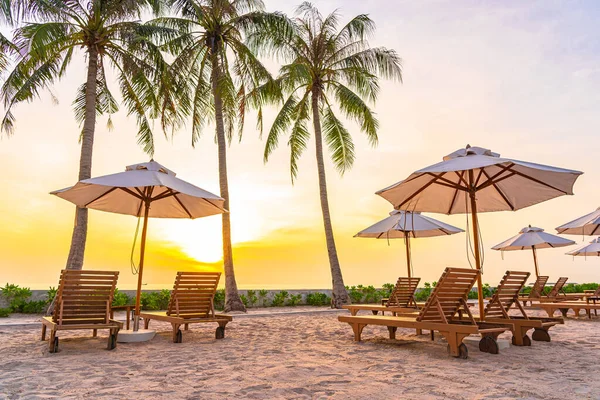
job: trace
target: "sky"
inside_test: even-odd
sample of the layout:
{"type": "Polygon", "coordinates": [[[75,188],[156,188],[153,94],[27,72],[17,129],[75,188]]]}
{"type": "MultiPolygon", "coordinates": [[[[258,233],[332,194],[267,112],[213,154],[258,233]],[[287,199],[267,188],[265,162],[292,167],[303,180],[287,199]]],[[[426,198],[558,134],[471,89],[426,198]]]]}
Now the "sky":
{"type": "MultiPolygon", "coordinates": [[[[355,233],[387,216],[392,206],[374,192],[407,177],[411,172],[440,161],[443,156],[469,144],[487,148],[508,157],[586,172],[575,183],[575,196],[564,196],[520,211],[481,214],[479,218],[485,251],[484,282],[495,285],[507,269],[534,271],[530,251],[499,252],[489,249],[530,224],[555,234],[554,228],[600,207],[596,158],[600,143],[595,142],[600,129],[600,8],[595,1],[431,1],[322,0],[314,2],[324,15],[338,8],[343,22],[358,14],[368,13],[378,27],[371,44],[395,49],[403,60],[403,84],[382,80],[379,100],[373,107],[380,121],[379,145],[373,149],[354,123],[347,123],[356,145],[356,163],[341,177],[326,159],[333,227],[345,283],[381,286],[406,273],[403,241],[352,238],[355,233]]],[[[78,128],[71,106],[77,87],[86,79],[82,53],[65,78],[52,89],[58,103],[46,92],[40,99],[16,107],[16,134],[0,139],[0,285],[8,282],[39,289],[55,286],[68,254],[75,206],[47,193],[76,183],[79,161],[78,128]]],[[[242,289],[329,289],[331,281],[321,215],[313,141],[301,159],[297,182],[290,184],[289,151],[284,140],[266,165],[262,160],[264,143],[250,113],[241,143],[234,142],[228,150],[228,163],[234,257],[238,286],[242,289]]],[[[219,215],[196,220],[150,220],[144,281],[146,288],[170,288],[176,271],[222,269],[219,215]]],[[[119,288],[134,288],[130,259],[137,218],[91,211],[84,268],[120,271],[119,288]]],[[[217,148],[213,140],[213,127],[208,127],[196,149],[192,148],[189,128],[182,129],[174,137],[164,138],[156,126],[156,160],[177,173],[179,177],[218,194],[217,148]]],[[[128,165],[149,159],[137,144],[135,120],[122,111],[113,116],[115,129],[108,131],[105,117],[98,120],[94,146],[93,177],[121,171],[128,165]]],[[[451,236],[413,240],[412,247],[414,273],[427,283],[436,280],[446,266],[468,267],[465,233],[451,236]]],[[[565,256],[566,248],[539,250],[540,271],[553,281],[567,275],[571,282],[600,282],[600,259],[565,256]]],[[[291,14],[299,1],[266,0],[266,8],[291,14]]],[[[464,229],[467,215],[429,215],[464,229]]],[[[266,111],[265,128],[272,122],[277,108],[266,111]]],[[[279,65],[273,60],[264,60],[274,73],[279,65]]],[[[593,238],[569,236],[580,244],[593,238]]]]}

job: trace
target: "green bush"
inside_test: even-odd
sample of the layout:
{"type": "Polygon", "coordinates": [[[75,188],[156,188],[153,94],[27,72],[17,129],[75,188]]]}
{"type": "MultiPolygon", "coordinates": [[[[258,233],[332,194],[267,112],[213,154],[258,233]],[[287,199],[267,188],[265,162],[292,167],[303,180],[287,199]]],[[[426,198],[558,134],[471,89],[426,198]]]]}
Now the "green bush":
{"type": "Polygon", "coordinates": [[[352,286],[350,287],[346,286],[346,289],[351,300],[353,304],[361,303],[362,300],[364,296],[363,289],[365,288],[361,285],[356,285],[358,286],[352,286]]]}
{"type": "Polygon", "coordinates": [[[255,290],[248,290],[246,295],[247,297],[248,302],[248,306],[253,307],[256,303],[257,305],[258,298],[255,290]]]}
{"type": "Polygon", "coordinates": [[[296,294],[298,295],[291,295],[288,301],[287,305],[292,306],[296,306],[301,303],[302,299],[302,295],[300,294],[296,294]]]}
{"type": "Polygon", "coordinates": [[[247,297],[248,296],[246,296],[242,294],[241,296],[240,294],[240,298],[245,307],[248,307],[249,305],[249,301],[247,297]]]}
{"type": "Polygon", "coordinates": [[[306,297],[306,301],[308,305],[315,306],[319,306],[330,305],[331,303],[331,298],[327,295],[323,293],[317,292],[313,293],[308,293],[306,297]]]}
{"type": "Polygon", "coordinates": [[[50,287],[47,292],[47,301],[49,305],[54,299],[57,293],[58,289],[55,287],[50,287]]]}
{"type": "Polygon", "coordinates": [[[390,283],[384,283],[382,287],[382,296],[386,298],[389,298],[395,286],[394,284],[390,283]]]}
{"type": "Polygon", "coordinates": [[[46,310],[48,304],[46,300],[39,300],[37,301],[29,301],[24,304],[22,309],[21,312],[29,314],[35,314],[44,313],[46,310]]]}
{"type": "Polygon", "coordinates": [[[10,313],[10,309],[8,308],[0,308],[0,318],[2,318],[9,317],[10,313]]]}
{"type": "MultiPolygon", "coordinates": [[[[433,289],[432,285],[428,282],[424,282],[424,288],[422,288],[418,289],[415,293],[415,300],[418,301],[426,301],[429,297],[433,289]]],[[[435,287],[435,282],[434,285],[435,287]]]]}
{"type": "Polygon", "coordinates": [[[225,290],[223,289],[218,289],[215,294],[213,302],[214,304],[215,309],[222,310],[224,309],[225,305],[225,290]]]}
{"type": "Polygon", "coordinates": [[[285,303],[289,296],[289,293],[286,291],[280,291],[274,295],[272,302],[272,306],[276,307],[280,307],[285,305],[285,303]]]}
{"type": "Polygon", "coordinates": [[[266,307],[268,304],[268,291],[263,289],[264,290],[259,290],[258,295],[258,296],[260,300],[260,304],[262,307],[266,307]]]}
{"type": "Polygon", "coordinates": [[[122,306],[130,304],[134,300],[131,298],[125,293],[121,292],[117,289],[115,289],[112,305],[113,306],[122,306]]]}
{"type": "Polygon", "coordinates": [[[9,305],[8,309],[12,312],[22,312],[27,302],[27,299],[33,294],[29,288],[22,288],[17,285],[7,283],[4,288],[0,288],[1,294],[6,300],[9,305]]]}
{"type": "Polygon", "coordinates": [[[141,308],[144,310],[148,310],[152,311],[157,310],[167,310],[170,298],[170,290],[164,289],[158,292],[142,292],[140,300],[141,300],[141,308]]]}

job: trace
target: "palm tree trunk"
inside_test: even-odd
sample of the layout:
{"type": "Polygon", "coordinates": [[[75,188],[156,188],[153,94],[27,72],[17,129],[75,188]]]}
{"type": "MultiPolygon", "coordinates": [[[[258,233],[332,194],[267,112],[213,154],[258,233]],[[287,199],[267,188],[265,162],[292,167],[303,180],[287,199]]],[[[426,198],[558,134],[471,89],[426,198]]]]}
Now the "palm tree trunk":
{"type": "Polygon", "coordinates": [[[316,153],[319,181],[320,197],[325,233],[333,286],[332,295],[332,308],[340,308],[345,304],[349,304],[350,300],[344,284],[342,273],[337,254],[329,208],[324,161],[323,152],[323,145],[319,109],[319,91],[314,89],[312,99],[313,120],[316,142],[316,153]]]}
{"type": "MultiPolygon", "coordinates": [[[[96,47],[90,47],[88,53],[88,66],[86,86],[86,93],[85,116],[83,127],[81,142],[81,149],[78,181],[91,178],[92,157],[94,136],[96,119],[96,103],[98,60],[98,53],[96,47]]],[[[70,249],[66,265],[66,269],[82,270],[83,265],[87,234],[88,216],[88,209],[77,207],[70,249]]],[[[54,309],[54,300],[48,307],[47,314],[51,314],[54,309]]]]}
{"type": "MultiPolygon", "coordinates": [[[[223,105],[218,86],[220,68],[219,63],[213,48],[212,67],[212,90],[214,99],[216,130],[218,149],[219,173],[220,195],[224,200],[224,208],[230,211],[227,170],[227,161],[226,157],[227,145],[223,117],[223,105]]],[[[246,309],[239,295],[234,270],[231,240],[230,212],[222,214],[222,230],[223,256],[225,276],[225,312],[238,311],[246,312],[246,309]]]]}

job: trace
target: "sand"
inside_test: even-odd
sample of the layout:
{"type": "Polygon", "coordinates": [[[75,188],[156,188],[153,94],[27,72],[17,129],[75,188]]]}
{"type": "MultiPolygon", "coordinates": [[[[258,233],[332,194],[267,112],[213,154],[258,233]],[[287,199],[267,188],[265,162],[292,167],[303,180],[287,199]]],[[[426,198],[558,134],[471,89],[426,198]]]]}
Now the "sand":
{"type": "Polygon", "coordinates": [[[336,398],[347,399],[600,399],[600,319],[568,319],[565,324],[552,328],[552,343],[534,342],[532,347],[511,347],[496,355],[479,352],[475,344],[469,346],[469,360],[454,359],[447,355],[445,342],[438,338],[432,343],[427,335],[416,337],[413,331],[398,329],[397,340],[387,340],[387,330],[382,327],[365,327],[363,343],[354,343],[350,326],[337,322],[338,311],[285,314],[257,310],[248,316],[236,316],[229,326],[224,340],[214,340],[214,326],[193,326],[184,335],[182,344],[172,344],[168,324],[153,322],[153,327],[161,331],[151,342],[139,344],[121,344],[113,351],[106,351],[106,333],[101,331],[95,340],[88,332],[61,332],[60,353],[49,355],[46,343],[39,340],[40,326],[31,324],[32,318],[4,318],[0,324],[0,398],[68,398],[239,399],[243,398],[296,399],[336,398]]]}

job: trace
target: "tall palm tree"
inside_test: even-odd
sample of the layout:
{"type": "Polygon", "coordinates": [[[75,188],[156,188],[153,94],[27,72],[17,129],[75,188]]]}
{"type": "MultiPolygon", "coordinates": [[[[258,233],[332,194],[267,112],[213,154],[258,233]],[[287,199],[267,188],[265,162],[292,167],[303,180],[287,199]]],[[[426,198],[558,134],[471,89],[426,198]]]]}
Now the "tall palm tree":
{"type": "MultiPolygon", "coordinates": [[[[109,88],[105,71],[108,64],[115,71],[123,102],[129,114],[136,115],[138,127],[138,141],[146,152],[152,156],[154,148],[150,119],[157,114],[155,77],[167,68],[158,49],[145,36],[159,36],[168,37],[170,31],[163,28],[145,26],[139,22],[143,10],[149,9],[158,14],[162,3],[160,0],[12,0],[11,11],[16,20],[25,22],[14,32],[14,42],[18,50],[17,64],[7,77],[2,89],[1,97],[7,111],[1,122],[1,129],[9,135],[15,132],[13,106],[24,101],[31,101],[67,74],[69,66],[75,57],[85,57],[87,61],[86,80],[79,88],[73,104],[76,118],[82,124],[79,181],[91,177],[93,143],[97,115],[109,114],[108,125],[112,127],[110,115],[118,111],[119,105],[109,88]]],[[[75,224],[66,268],[73,269],[82,269],[86,240],[88,216],[87,209],[77,207],[75,224]]]]}
{"type": "Polygon", "coordinates": [[[179,17],[165,17],[154,20],[151,24],[181,31],[181,37],[163,44],[163,48],[176,57],[172,65],[172,75],[178,78],[171,91],[164,91],[163,124],[179,127],[186,117],[191,117],[192,145],[196,144],[204,127],[211,122],[216,123],[215,140],[218,146],[218,155],[220,194],[225,200],[225,207],[230,213],[222,213],[222,234],[226,297],[224,311],[245,311],[245,307],[240,298],[234,272],[230,219],[231,212],[228,183],[226,150],[236,131],[240,140],[246,111],[251,107],[257,108],[259,124],[263,122],[261,107],[265,98],[275,94],[276,88],[268,71],[244,43],[244,38],[256,32],[267,37],[286,31],[288,21],[282,14],[265,12],[262,0],[169,0],[169,4],[179,17]]]}
{"type": "Polygon", "coordinates": [[[341,174],[352,166],[355,157],[352,137],[337,115],[335,106],[345,117],[358,123],[372,145],[377,145],[378,121],[364,99],[375,102],[379,89],[378,76],[402,80],[401,61],[395,51],[380,47],[369,47],[367,40],[374,31],[375,25],[367,15],[358,15],[338,30],[339,17],[336,11],[324,18],[312,4],[305,2],[298,7],[294,24],[294,36],[287,42],[272,43],[273,47],[282,49],[280,54],[289,62],[281,67],[278,79],[286,98],[269,132],[264,153],[265,163],[277,146],[281,136],[289,132],[288,145],[291,151],[291,177],[293,182],[298,173],[297,160],[306,148],[310,137],[308,123],[312,117],[316,146],[316,155],[322,213],[333,286],[332,307],[339,308],[350,301],[344,284],[335,244],[328,199],[323,151],[323,139],[328,145],[334,165],[341,174]]]}

